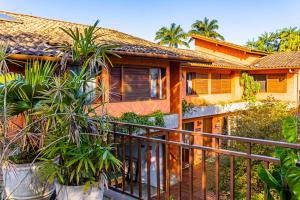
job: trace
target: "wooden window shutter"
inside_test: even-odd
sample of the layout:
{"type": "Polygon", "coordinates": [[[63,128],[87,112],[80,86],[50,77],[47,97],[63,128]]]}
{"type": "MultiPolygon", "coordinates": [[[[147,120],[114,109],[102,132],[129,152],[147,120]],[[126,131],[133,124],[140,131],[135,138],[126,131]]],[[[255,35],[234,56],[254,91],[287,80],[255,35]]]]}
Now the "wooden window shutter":
{"type": "Polygon", "coordinates": [[[221,92],[224,93],[231,93],[231,79],[230,75],[226,74],[221,74],[221,92]]]}
{"type": "Polygon", "coordinates": [[[109,93],[110,98],[110,102],[118,102],[122,100],[121,89],[121,67],[111,67],[109,71],[110,74],[109,79],[110,95],[109,93]]]}
{"type": "Polygon", "coordinates": [[[124,100],[132,100],[145,99],[149,99],[150,97],[150,75],[149,68],[139,68],[127,67],[129,68],[124,67],[123,70],[123,80],[124,86],[123,84],[124,92],[124,100]]]}
{"type": "Polygon", "coordinates": [[[211,74],[211,93],[221,93],[221,75],[219,74],[211,74]]]}
{"type": "Polygon", "coordinates": [[[208,74],[204,74],[196,73],[195,74],[193,78],[193,89],[196,94],[208,94],[208,74]]]}
{"type": "Polygon", "coordinates": [[[285,74],[269,74],[271,75],[267,75],[267,92],[274,93],[286,93],[287,89],[287,75],[285,74]]]}

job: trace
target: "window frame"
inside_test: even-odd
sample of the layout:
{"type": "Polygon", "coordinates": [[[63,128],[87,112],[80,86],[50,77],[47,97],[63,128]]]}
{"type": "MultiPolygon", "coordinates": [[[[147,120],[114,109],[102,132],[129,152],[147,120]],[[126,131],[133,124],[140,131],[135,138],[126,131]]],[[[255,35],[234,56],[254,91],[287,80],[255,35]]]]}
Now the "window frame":
{"type": "MultiPolygon", "coordinates": [[[[167,76],[167,68],[165,67],[138,65],[125,64],[123,65],[117,65],[120,69],[121,70],[120,79],[121,84],[120,87],[120,100],[116,101],[111,101],[111,94],[109,94],[109,103],[116,103],[129,102],[140,101],[159,100],[166,100],[167,98],[167,82],[166,84],[167,76]],[[136,68],[147,69],[149,73],[148,72],[149,88],[149,96],[145,98],[127,99],[124,98],[124,69],[126,69],[127,68],[136,68]],[[151,70],[154,69],[158,69],[159,73],[159,86],[157,89],[158,93],[158,97],[151,97],[151,70]]],[[[111,79],[112,77],[110,73],[108,74],[109,84],[109,89],[110,91],[112,85],[111,83],[111,79]]]]}

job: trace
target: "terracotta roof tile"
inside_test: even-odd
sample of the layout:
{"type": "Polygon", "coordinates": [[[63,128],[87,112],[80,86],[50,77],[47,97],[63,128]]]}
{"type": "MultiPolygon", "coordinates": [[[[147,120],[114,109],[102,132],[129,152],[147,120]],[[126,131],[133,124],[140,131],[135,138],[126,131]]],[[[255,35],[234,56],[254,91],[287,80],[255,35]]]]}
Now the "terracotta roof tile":
{"type": "Polygon", "coordinates": [[[251,69],[271,69],[290,68],[300,68],[300,51],[296,51],[298,52],[280,52],[271,54],[267,56],[263,57],[259,59],[250,66],[251,69]]]}
{"type": "MultiPolygon", "coordinates": [[[[58,56],[62,53],[55,46],[64,42],[70,42],[70,39],[59,27],[69,28],[73,28],[77,27],[82,30],[88,26],[85,25],[57,20],[47,19],[39,17],[3,11],[0,11],[1,14],[5,14],[16,19],[16,21],[0,20],[0,41],[8,41],[14,54],[24,54],[42,56],[58,56]]],[[[200,52],[189,50],[170,48],[158,45],[152,42],[114,30],[99,27],[99,31],[97,33],[101,35],[97,42],[100,44],[111,44],[122,45],[116,51],[120,53],[150,57],[159,57],[182,60],[200,62],[210,62],[209,57],[200,52]]]]}

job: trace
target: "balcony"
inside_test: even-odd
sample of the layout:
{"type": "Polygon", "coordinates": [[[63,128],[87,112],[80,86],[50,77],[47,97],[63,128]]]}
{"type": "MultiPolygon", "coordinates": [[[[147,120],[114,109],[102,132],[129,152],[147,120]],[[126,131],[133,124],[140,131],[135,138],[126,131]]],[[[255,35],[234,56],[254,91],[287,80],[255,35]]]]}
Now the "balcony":
{"type": "MultiPolygon", "coordinates": [[[[268,167],[279,164],[280,160],[272,156],[257,154],[254,149],[257,146],[269,147],[273,149],[277,147],[285,148],[300,149],[300,144],[295,144],[282,142],[230,136],[219,134],[199,133],[179,130],[116,122],[112,122],[113,128],[111,132],[111,139],[115,144],[115,154],[122,162],[123,166],[119,176],[116,176],[109,181],[110,192],[115,192],[121,194],[129,199],[210,199],[240,199],[235,196],[238,189],[235,183],[237,179],[236,170],[236,162],[241,160],[245,162],[244,170],[243,172],[246,178],[243,186],[246,193],[246,199],[251,199],[253,192],[252,176],[254,171],[254,164],[261,163],[268,167]],[[244,146],[240,149],[232,149],[230,145],[233,143],[238,143],[244,146]],[[134,129],[143,129],[145,133],[152,133],[150,134],[134,134],[134,129]],[[228,160],[228,165],[224,165],[224,160],[228,160]],[[228,172],[228,176],[224,176],[224,171],[228,172]]],[[[261,183],[260,192],[264,192],[264,187],[261,183]]],[[[264,198],[267,199],[266,193],[264,198]]]]}
{"type": "Polygon", "coordinates": [[[201,117],[215,115],[223,114],[233,112],[240,110],[246,109],[249,103],[247,102],[239,102],[235,103],[230,103],[222,105],[217,105],[199,106],[195,106],[191,111],[187,112],[184,113],[183,118],[184,119],[196,118],[201,117]]]}

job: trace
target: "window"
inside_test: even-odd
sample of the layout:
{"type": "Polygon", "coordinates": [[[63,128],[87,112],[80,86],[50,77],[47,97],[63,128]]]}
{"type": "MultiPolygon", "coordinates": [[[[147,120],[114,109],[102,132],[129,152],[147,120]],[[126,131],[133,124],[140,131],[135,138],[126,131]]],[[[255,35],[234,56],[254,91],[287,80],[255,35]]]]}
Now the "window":
{"type": "Polygon", "coordinates": [[[212,74],[211,83],[211,93],[215,94],[218,93],[231,93],[231,79],[229,74],[212,74]]]}
{"type": "Polygon", "coordinates": [[[266,92],[267,86],[267,76],[265,75],[260,74],[258,75],[253,75],[254,81],[258,82],[260,85],[260,92],[266,92]]]}
{"type": "Polygon", "coordinates": [[[149,68],[141,66],[133,66],[125,65],[127,66],[112,67],[110,70],[110,102],[129,101],[135,100],[158,99],[162,99],[166,97],[166,73],[164,68],[149,68]]]}
{"type": "Polygon", "coordinates": [[[160,98],[161,100],[162,96],[162,84],[161,73],[161,69],[159,68],[151,68],[150,71],[151,81],[150,86],[151,84],[151,98],[160,98]]]}
{"type": "Polygon", "coordinates": [[[187,95],[198,94],[208,94],[208,74],[198,73],[192,72],[188,72],[186,76],[186,91],[187,95]]]}
{"type": "Polygon", "coordinates": [[[286,93],[287,87],[287,83],[286,74],[271,74],[267,76],[267,82],[268,80],[267,88],[267,92],[274,93],[286,93]]]}
{"type": "Polygon", "coordinates": [[[261,87],[260,90],[260,92],[277,93],[286,93],[287,87],[287,81],[286,74],[267,74],[269,75],[263,74],[259,74],[257,75],[253,75],[255,81],[259,82],[261,87]]]}
{"type": "Polygon", "coordinates": [[[191,95],[194,94],[193,90],[193,86],[192,82],[193,78],[192,77],[193,73],[189,72],[186,74],[186,91],[187,95],[191,95]]]}

